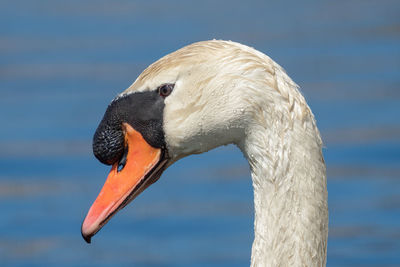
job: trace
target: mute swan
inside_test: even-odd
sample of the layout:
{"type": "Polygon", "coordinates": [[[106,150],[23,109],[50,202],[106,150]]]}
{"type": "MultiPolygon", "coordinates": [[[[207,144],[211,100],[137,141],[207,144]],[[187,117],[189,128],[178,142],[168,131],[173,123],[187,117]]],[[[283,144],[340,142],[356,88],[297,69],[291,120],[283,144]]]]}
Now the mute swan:
{"type": "Polygon", "coordinates": [[[157,180],[165,169],[176,161],[191,154],[202,153],[219,146],[233,143],[239,147],[249,163],[253,182],[255,215],[254,230],[255,237],[252,248],[251,266],[325,266],[328,229],[328,214],[325,164],[321,150],[322,142],[312,113],[298,87],[278,64],[264,54],[252,48],[234,42],[213,40],[191,44],[160,59],[143,71],[133,84],[110,103],[101,122],[96,131],[93,140],[94,155],[103,163],[113,166],[100,193],[90,209],[82,225],[82,235],[88,243],[116,212],[125,206],[151,184],[157,180]]]}

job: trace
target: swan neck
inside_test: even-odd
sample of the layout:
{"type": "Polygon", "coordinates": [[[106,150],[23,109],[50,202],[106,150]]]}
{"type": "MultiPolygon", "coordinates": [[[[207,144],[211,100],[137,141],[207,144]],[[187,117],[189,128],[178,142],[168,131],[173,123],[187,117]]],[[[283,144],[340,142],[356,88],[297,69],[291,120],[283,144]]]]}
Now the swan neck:
{"type": "Polygon", "coordinates": [[[274,127],[266,129],[264,125],[254,125],[252,129],[248,131],[242,149],[249,162],[253,181],[255,214],[254,231],[254,240],[252,248],[251,266],[326,266],[326,255],[328,223],[327,195],[325,166],[321,150],[321,141],[311,113],[310,118],[288,125],[284,120],[274,122],[274,127]]]}

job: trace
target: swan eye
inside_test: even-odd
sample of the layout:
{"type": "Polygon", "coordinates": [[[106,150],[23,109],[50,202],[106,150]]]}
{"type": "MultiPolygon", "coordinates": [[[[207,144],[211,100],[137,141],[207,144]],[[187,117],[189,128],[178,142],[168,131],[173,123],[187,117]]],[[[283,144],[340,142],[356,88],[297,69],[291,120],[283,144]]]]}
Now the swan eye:
{"type": "Polygon", "coordinates": [[[172,91],[174,87],[174,84],[165,84],[161,85],[158,89],[159,95],[163,97],[166,97],[171,94],[172,91]]]}

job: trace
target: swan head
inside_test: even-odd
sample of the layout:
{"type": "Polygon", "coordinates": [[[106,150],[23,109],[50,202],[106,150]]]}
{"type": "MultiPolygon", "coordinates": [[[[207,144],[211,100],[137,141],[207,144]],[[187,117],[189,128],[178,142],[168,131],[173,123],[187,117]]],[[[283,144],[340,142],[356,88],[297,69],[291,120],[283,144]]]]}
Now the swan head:
{"type": "Polygon", "coordinates": [[[234,56],[231,48],[235,47],[232,42],[209,41],[192,44],[162,58],[148,67],[122,95],[126,95],[159,90],[168,85],[172,87],[170,94],[164,98],[163,121],[163,129],[165,142],[170,158],[170,163],[188,155],[202,153],[219,146],[239,142],[244,134],[244,127],[246,112],[248,104],[243,99],[240,91],[243,81],[233,63],[228,63],[234,56]]]}
{"type": "MultiPolygon", "coordinates": [[[[260,57],[267,57],[262,54],[258,54],[252,49],[233,42],[209,41],[192,44],[162,58],[151,65],[138,77],[134,83],[111,102],[94,136],[93,143],[94,154],[103,163],[113,166],[101,192],[89,211],[82,225],[82,236],[88,242],[116,212],[126,205],[151,184],[159,178],[164,169],[176,161],[188,155],[202,153],[219,146],[233,143],[240,146],[249,124],[254,119],[253,111],[257,101],[246,97],[247,93],[259,80],[264,83],[270,79],[266,71],[269,67],[260,63],[260,57]]],[[[271,89],[270,94],[276,93],[271,89]]]]}

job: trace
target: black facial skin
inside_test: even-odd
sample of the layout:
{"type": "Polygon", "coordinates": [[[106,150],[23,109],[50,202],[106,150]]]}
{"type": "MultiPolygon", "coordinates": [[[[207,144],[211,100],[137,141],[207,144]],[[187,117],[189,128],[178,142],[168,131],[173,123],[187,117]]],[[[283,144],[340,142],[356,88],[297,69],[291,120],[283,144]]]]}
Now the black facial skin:
{"type": "Polygon", "coordinates": [[[146,142],[153,147],[158,148],[165,148],[165,144],[163,126],[164,95],[160,95],[159,90],[154,91],[140,92],[133,93],[119,98],[113,101],[108,107],[103,118],[96,131],[93,138],[93,153],[99,161],[107,165],[111,165],[118,161],[122,158],[125,149],[124,138],[123,123],[127,123],[137,131],[141,133],[146,142]]]}

